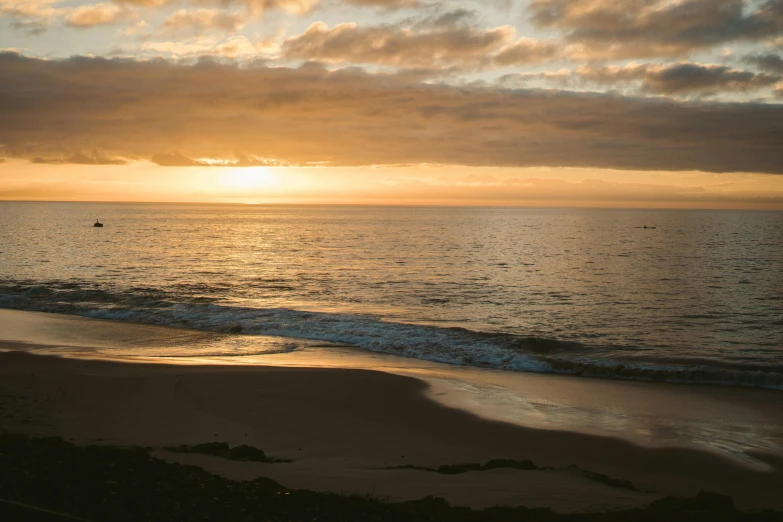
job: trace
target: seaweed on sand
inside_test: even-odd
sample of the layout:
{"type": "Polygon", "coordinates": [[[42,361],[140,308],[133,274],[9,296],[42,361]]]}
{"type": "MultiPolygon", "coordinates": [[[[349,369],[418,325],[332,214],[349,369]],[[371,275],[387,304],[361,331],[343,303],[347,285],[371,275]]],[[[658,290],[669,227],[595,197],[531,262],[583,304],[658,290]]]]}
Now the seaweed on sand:
{"type": "Polygon", "coordinates": [[[529,460],[493,459],[484,464],[476,463],[466,463],[450,465],[442,465],[437,468],[431,468],[422,466],[410,465],[392,466],[384,469],[410,469],[452,475],[460,474],[472,471],[484,471],[503,468],[531,471],[552,470],[572,470],[580,474],[585,478],[599,482],[611,487],[639,491],[629,480],[613,478],[606,475],[586,470],[574,465],[566,468],[539,467],[529,460]]]}
{"type": "Polygon", "coordinates": [[[74,520],[68,516],[94,522],[157,521],[293,521],[431,522],[548,521],[592,522],[713,521],[770,522],[783,520],[783,513],[769,511],[751,514],[737,510],[729,497],[703,492],[695,497],[683,499],[671,497],[653,502],[648,508],[600,513],[560,515],[549,509],[530,509],[523,507],[497,507],[480,510],[451,506],[444,499],[430,497],[410,502],[390,503],[363,496],[346,496],[302,490],[291,490],[267,478],[238,482],[211,474],[200,468],[167,462],[153,457],[144,448],[134,447],[89,446],[80,447],[58,438],[34,438],[22,435],[2,434],[0,438],[0,520],[21,520],[13,517],[25,504],[48,511],[50,518],[42,511],[29,511],[44,518],[28,518],[24,520],[74,520]]]}
{"type": "Polygon", "coordinates": [[[167,447],[166,450],[174,452],[185,453],[195,453],[211,455],[227,459],[241,461],[247,461],[267,463],[283,463],[292,462],[289,460],[272,458],[265,455],[264,451],[249,445],[242,445],[231,448],[228,443],[222,442],[212,442],[194,445],[182,445],[175,447],[167,447]]]}

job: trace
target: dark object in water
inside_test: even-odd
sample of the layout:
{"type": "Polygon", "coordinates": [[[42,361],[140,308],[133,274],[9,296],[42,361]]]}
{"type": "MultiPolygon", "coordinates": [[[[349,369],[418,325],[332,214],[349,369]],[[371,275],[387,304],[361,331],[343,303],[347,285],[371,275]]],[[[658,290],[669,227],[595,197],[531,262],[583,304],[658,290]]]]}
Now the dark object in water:
{"type": "Polygon", "coordinates": [[[102,227],[104,226],[97,218],[96,221],[93,226],[96,227],[102,227]]]}
{"type": "Polygon", "coordinates": [[[641,228],[646,229],[655,229],[658,227],[649,227],[646,225],[645,225],[641,228]]]}

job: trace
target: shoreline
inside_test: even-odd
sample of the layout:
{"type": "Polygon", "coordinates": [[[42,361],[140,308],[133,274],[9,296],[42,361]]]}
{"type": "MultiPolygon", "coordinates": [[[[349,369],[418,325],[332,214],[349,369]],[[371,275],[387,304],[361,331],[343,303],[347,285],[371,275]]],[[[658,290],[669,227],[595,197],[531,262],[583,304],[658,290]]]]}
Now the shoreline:
{"type": "MultiPolygon", "coordinates": [[[[489,339],[489,352],[480,346],[465,346],[460,336],[449,337],[449,330],[463,330],[459,323],[401,322],[373,319],[367,324],[346,324],[346,330],[359,329],[357,334],[342,335],[340,329],[322,325],[332,322],[331,314],[350,316],[362,316],[365,312],[343,307],[314,307],[307,305],[301,310],[295,302],[291,308],[256,309],[239,305],[218,305],[218,311],[196,305],[175,313],[165,309],[142,310],[83,307],[50,303],[46,306],[34,306],[32,302],[25,303],[29,291],[35,299],[47,294],[45,286],[32,286],[23,294],[12,296],[0,310],[0,314],[11,312],[97,320],[109,323],[130,324],[149,329],[168,329],[179,332],[199,332],[196,338],[201,353],[210,344],[208,339],[233,335],[235,340],[254,339],[249,342],[239,342],[229,354],[202,353],[213,357],[259,355],[289,351],[285,345],[300,344],[349,347],[379,355],[456,366],[463,366],[507,372],[519,372],[633,382],[739,387],[783,391],[783,369],[775,360],[751,364],[701,357],[630,358],[562,356],[571,350],[602,350],[598,346],[554,338],[528,337],[494,331],[464,330],[470,336],[489,339]],[[393,331],[377,332],[378,325],[391,326],[393,331]],[[388,343],[376,341],[402,335],[401,339],[388,343]],[[273,340],[269,346],[258,347],[259,340],[273,340]],[[438,350],[427,349],[427,342],[434,343],[438,350]],[[413,334],[403,331],[409,328],[421,330],[413,334]],[[498,336],[504,340],[494,344],[491,339],[498,336]],[[452,352],[449,347],[455,343],[460,348],[452,352]],[[263,319],[268,313],[275,317],[271,320],[263,319]],[[466,355],[465,348],[477,350],[466,355]],[[238,321],[226,315],[239,315],[238,321]],[[416,347],[408,351],[409,341],[416,347]],[[14,298],[22,299],[21,303],[14,303],[14,298]],[[222,317],[213,323],[214,315],[222,317]]],[[[384,310],[370,310],[369,319],[374,315],[384,316],[384,310]]],[[[182,357],[193,357],[191,350],[182,357]]]]}
{"type": "Polygon", "coordinates": [[[645,449],[620,440],[570,432],[535,430],[481,419],[469,413],[441,406],[425,397],[425,382],[377,371],[264,367],[185,367],[85,361],[19,353],[1,353],[0,360],[3,388],[4,430],[63,437],[79,444],[141,445],[159,448],[216,441],[257,446],[275,457],[293,459],[292,465],[234,462],[203,455],[161,453],[166,460],[195,465],[228,478],[246,480],[266,476],[288,487],[347,493],[374,494],[394,500],[411,500],[435,493],[453,504],[480,507],[495,505],[523,505],[552,508],[562,513],[645,506],[653,499],[671,495],[691,496],[703,489],[732,496],[740,509],[783,508],[778,489],[783,483],[781,460],[767,459],[774,471],[758,472],[705,452],[677,448],[645,449]],[[429,466],[486,461],[497,458],[530,459],[537,465],[564,468],[574,466],[632,482],[639,492],[614,488],[564,472],[497,470],[446,476],[415,470],[389,470],[383,468],[404,465],[429,466]],[[8,411],[26,414],[8,424],[8,411]]]}
{"type": "MultiPolygon", "coordinates": [[[[700,388],[670,388],[668,397],[655,387],[536,375],[504,376],[514,381],[504,384],[491,372],[471,373],[470,369],[444,373],[434,364],[416,364],[411,368],[368,366],[388,358],[371,358],[353,367],[284,366],[288,353],[265,356],[268,365],[149,364],[140,362],[54,357],[13,351],[0,353],[0,430],[40,436],[60,436],[80,444],[137,445],[158,448],[155,455],[170,461],[195,465],[228,478],[246,481],[265,476],[291,488],[375,495],[395,501],[419,499],[431,494],[442,497],[452,504],[481,508],[496,505],[546,506],[563,513],[644,507],[657,498],[673,495],[693,496],[702,489],[732,496],[740,509],[782,509],[783,456],[759,450],[751,454],[765,469],[754,468],[720,454],[691,447],[646,447],[618,437],[596,435],[588,430],[546,429],[539,423],[545,397],[565,412],[592,411],[599,400],[668,410],[679,400],[680,415],[705,404],[722,407],[709,415],[730,415],[774,393],[743,391],[706,400],[700,388]],[[206,455],[170,453],[160,448],[217,441],[259,447],[274,457],[294,461],[287,464],[237,462],[206,455]],[[416,469],[385,469],[402,466],[424,467],[487,462],[493,459],[531,460],[537,467],[552,467],[556,470],[493,469],[449,476],[416,469]],[[636,490],[611,487],[575,472],[572,466],[632,483],[636,490]],[[502,384],[529,401],[521,407],[506,397],[492,398],[502,384]],[[481,377],[488,380],[485,396],[471,389],[481,377]],[[728,400],[744,400],[728,408],[728,400]]],[[[148,340],[174,329],[105,323],[80,318],[78,328],[120,328],[122,337],[144,332],[148,340]]],[[[183,330],[167,332],[187,344],[199,334],[183,330]]],[[[549,418],[549,425],[561,418],[564,427],[581,426],[561,414],[549,418]]],[[[54,330],[45,334],[57,337],[56,317],[38,317],[54,330]]],[[[332,366],[350,361],[339,352],[332,366]]],[[[315,363],[320,351],[309,355],[315,363]]],[[[69,350],[79,346],[72,338],[69,350]]]]}
{"type": "Polygon", "coordinates": [[[0,309],[0,340],[9,349],[70,358],[184,366],[269,366],[376,370],[423,380],[428,384],[427,397],[445,406],[467,411],[484,419],[505,422],[528,428],[576,432],[617,438],[646,447],[678,447],[708,451],[761,470],[769,466],[755,454],[769,454],[783,458],[783,394],[777,391],[733,386],[618,380],[556,374],[517,372],[446,364],[370,351],[343,344],[259,335],[234,334],[50,313],[0,309]]]}

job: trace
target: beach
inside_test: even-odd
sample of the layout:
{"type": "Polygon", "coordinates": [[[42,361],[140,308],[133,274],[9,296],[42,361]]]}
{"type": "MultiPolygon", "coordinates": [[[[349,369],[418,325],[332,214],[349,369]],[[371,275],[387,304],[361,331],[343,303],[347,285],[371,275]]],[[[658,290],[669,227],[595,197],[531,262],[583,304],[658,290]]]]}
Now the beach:
{"type": "MultiPolygon", "coordinates": [[[[419,379],[397,369],[368,369],[285,365],[278,362],[286,355],[275,355],[263,366],[259,357],[227,364],[219,360],[172,364],[172,358],[156,361],[104,356],[89,343],[108,345],[113,342],[105,328],[115,331],[115,338],[132,338],[134,330],[150,343],[157,331],[170,333],[167,342],[193,342],[202,332],[16,311],[1,311],[0,396],[2,430],[39,436],[59,436],[76,443],[150,447],[156,456],[170,461],[198,465],[211,472],[240,481],[266,476],[288,487],[332,492],[369,494],[394,501],[439,496],[453,504],[478,508],[496,505],[546,507],[565,513],[640,507],[667,495],[691,496],[703,490],[730,495],[741,509],[783,508],[779,492],[783,482],[783,458],[773,452],[749,451],[756,465],[693,447],[645,446],[620,438],[584,432],[525,427],[524,417],[512,424],[477,416],[458,395],[419,379]],[[174,453],[163,448],[216,441],[252,445],[287,463],[236,462],[206,455],[174,453]],[[400,466],[437,467],[443,465],[486,462],[493,459],[531,460],[539,470],[497,469],[449,475],[414,469],[387,469],[400,466]],[[631,482],[632,488],[614,487],[598,481],[590,473],[631,482]],[[75,324],[60,347],[51,340],[64,331],[61,320],[75,324]],[[23,318],[36,327],[24,340],[23,318]],[[86,345],[79,346],[78,330],[86,345]]],[[[750,404],[758,401],[760,410],[773,417],[783,401],[777,391],[733,389],[750,404]]],[[[545,397],[546,388],[577,379],[581,386],[605,386],[602,381],[558,376],[529,384],[545,397]]],[[[684,386],[682,396],[693,395],[696,388],[684,386]]],[[[627,393],[640,383],[625,383],[627,393]]],[[[664,395],[674,393],[670,384],[664,395]]]]}
{"type": "Polygon", "coordinates": [[[443,0],[112,0],[0,0],[0,521],[220,522],[783,522],[783,0],[543,0],[450,2],[443,0]]]}

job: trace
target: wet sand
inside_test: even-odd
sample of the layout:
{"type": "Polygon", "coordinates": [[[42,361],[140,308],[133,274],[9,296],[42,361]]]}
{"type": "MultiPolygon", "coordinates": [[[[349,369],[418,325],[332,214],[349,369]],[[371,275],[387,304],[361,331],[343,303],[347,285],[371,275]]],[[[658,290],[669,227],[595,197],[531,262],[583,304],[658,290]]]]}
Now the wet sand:
{"type": "MultiPolygon", "coordinates": [[[[709,452],[674,447],[648,448],[617,438],[560,430],[534,429],[480,417],[432,400],[433,389],[422,379],[380,371],[358,369],[277,367],[273,366],[141,364],[35,355],[18,351],[44,347],[41,337],[26,343],[2,342],[0,348],[13,351],[0,354],[0,429],[38,435],[58,435],[81,444],[92,443],[161,447],[217,441],[257,446],[273,457],[293,460],[287,464],[234,462],[208,456],[155,451],[162,458],[200,466],[235,480],[267,476],[289,487],[349,493],[368,493],[395,501],[441,495],[453,504],[474,506],[507,505],[547,506],[561,512],[588,511],[645,505],[665,495],[692,495],[703,489],[732,495],[740,508],[783,508],[783,459],[762,452],[754,455],[769,466],[763,471],[709,452]],[[383,469],[390,466],[415,465],[432,467],[467,462],[484,462],[496,458],[532,460],[536,465],[561,469],[543,471],[499,470],[443,475],[423,471],[383,469]],[[639,491],[611,487],[582,476],[572,466],[631,481],[639,491]]],[[[776,391],[766,395],[748,393],[747,397],[777,397],[776,391]]],[[[187,332],[166,329],[191,341],[187,332]]],[[[64,344],[77,348],[79,338],[64,344]]],[[[148,337],[156,331],[141,327],[148,337]]],[[[13,316],[3,311],[0,320],[13,316]]],[[[135,325],[121,325],[131,331],[135,325]]]]}

